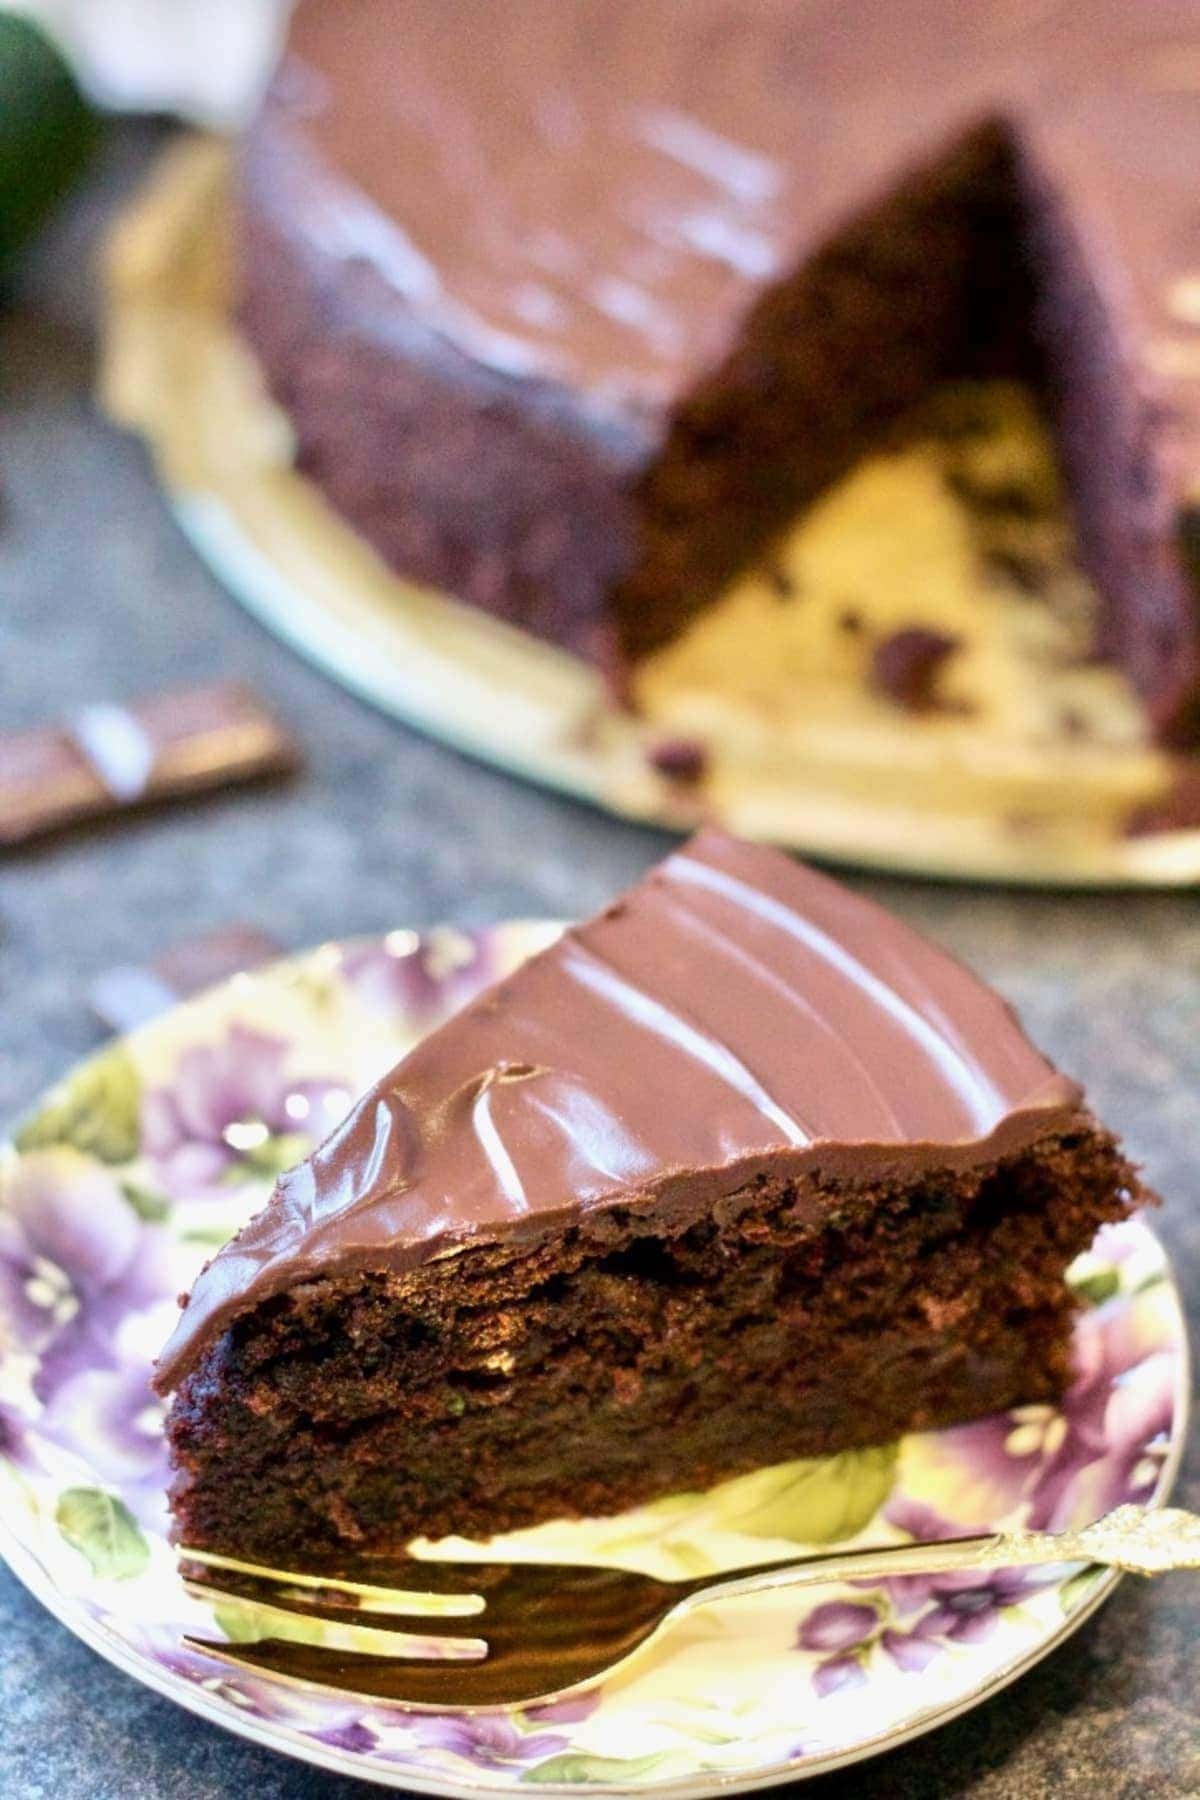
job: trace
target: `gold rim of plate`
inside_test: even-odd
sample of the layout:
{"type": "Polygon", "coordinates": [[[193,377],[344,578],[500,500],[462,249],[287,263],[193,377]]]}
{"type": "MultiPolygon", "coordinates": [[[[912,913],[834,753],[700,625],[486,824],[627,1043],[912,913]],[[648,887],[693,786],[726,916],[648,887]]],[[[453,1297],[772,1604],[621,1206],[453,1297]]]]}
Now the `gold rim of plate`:
{"type": "MultiPolygon", "coordinates": [[[[704,818],[831,862],[899,874],[1032,886],[1177,887],[1200,883],[1200,829],[1127,836],[1123,821],[1168,793],[1174,768],[1146,739],[1113,671],[1054,672],[1070,659],[1043,645],[1025,670],[1005,639],[1020,608],[980,602],[984,639],[966,660],[986,709],[918,718],[870,694],[825,625],[804,626],[778,649],[763,637],[728,691],[713,679],[766,615],[763,593],[746,583],[640,678],[638,719],[613,707],[596,672],[568,654],[391,572],[292,465],[290,435],[232,321],[228,144],[190,137],[171,148],[110,234],[100,396],[111,416],[144,436],[183,530],[236,599],[292,647],[377,707],[481,760],[639,823],[686,832],[704,818]],[[690,786],[659,773],[649,758],[654,745],[677,738],[702,741],[708,754],[704,779],[690,786]],[[1047,705],[1074,711],[1080,706],[1105,722],[1098,736],[1046,732],[1047,705]],[[826,631],[814,679],[803,631],[826,631]],[[776,666],[791,661],[769,693],[776,666]]],[[[794,549],[833,580],[848,531],[863,542],[875,496],[870,474],[834,500],[794,549]]],[[[933,594],[946,573],[945,521],[912,550],[933,594]]],[[[905,476],[918,500],[931,472],[915,462],[905,476]]]]}

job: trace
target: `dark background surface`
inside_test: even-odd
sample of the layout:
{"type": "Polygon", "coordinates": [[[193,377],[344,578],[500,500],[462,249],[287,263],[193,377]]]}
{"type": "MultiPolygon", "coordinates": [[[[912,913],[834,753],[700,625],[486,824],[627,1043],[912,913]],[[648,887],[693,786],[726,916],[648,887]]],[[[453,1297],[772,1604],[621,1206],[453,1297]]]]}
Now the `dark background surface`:
{"type": "MultiPolygon", "coordinates": [[[[518,784],[407,732],[346,696],[249,622],[190,551],[164,505],[142,447],[98,417],[90,395],[99,308],[93,258],[107,220],[151,160],[161,135],[151,126],[114,132],[97,170],[30,259],[0,334],[0,726],[32,723],[176,682],[235,674],[255,683],[294,724],[309,758],[308,774],[288,789],[241,793],[59,841],[0,861],[0,1119],[10,1119],[99,1038],[82,1002],[91,977],[211,926],[250,919],[290,947],[401,925],[582,914],[608,898],[661,854],[667,840],[518,784]]],[[[1034,1037],[1081,1080],[1170,1202],[1160,1221],[1195,1323],[1200,1303],[1200,908],[1196,896],[1050,896],[853,879],[975,965],[1018,1005],[1034,1037]]],[[[1152,1585],[1130,1581],[1077,1637],[1006,1694],[909,1748],[803,1789],[814,1800],[841,1793],[1037,1800],[1042,1796],[1200,1795],[1200,1575],[1152,1585]]],[[[27,1799],[364,1795],[371,1792],[240,1742],[141,1688],[76,1642],[0,1568],[0,1793],[27,1799]]],[[[1177,1497],[1200,1509],[1200,1462],[1195,1435],[1177,1497]]]]}

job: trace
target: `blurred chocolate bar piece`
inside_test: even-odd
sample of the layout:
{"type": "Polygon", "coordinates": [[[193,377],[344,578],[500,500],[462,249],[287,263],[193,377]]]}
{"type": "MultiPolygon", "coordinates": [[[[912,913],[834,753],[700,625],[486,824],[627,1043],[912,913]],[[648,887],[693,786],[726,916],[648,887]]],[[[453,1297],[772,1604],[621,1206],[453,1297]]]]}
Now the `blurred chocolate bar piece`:
{"type": "Polygon", "coordinates": [[[196,936],[170,948],[145,966],[123,965],[105,971],[93,982],[88,997],[91,1010],[102,1024],[121,1034],[170,1009],[179,1001],[231,977],[259,967],[280,955],[281,946],[268,934],[249,924],[234,924],[196,936]]]}
{"type": "Polygon", "coordinates": [[[62,826],[245,781],[294,772],[300,760],[296,743],[253,692],[237,682],[225,682],[168,691],[125,705],[105,704],[89,707],[62,724],[0,735],[0,847],[17,845],[62,826]]]}

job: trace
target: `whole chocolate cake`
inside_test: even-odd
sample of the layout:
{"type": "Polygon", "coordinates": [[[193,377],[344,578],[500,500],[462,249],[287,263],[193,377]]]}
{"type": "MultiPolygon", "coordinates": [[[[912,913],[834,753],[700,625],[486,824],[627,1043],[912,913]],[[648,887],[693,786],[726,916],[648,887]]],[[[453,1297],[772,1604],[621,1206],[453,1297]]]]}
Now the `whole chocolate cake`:
{"type": "Polygon", "coordinates": [[[1194,0],[976,0],[512,0],[499,12],[485,0],[300,0],[282,73],[244,144],[239,182],[241,317],[274,393],[294,422],[300,464],[394,567],[619,671],[675,634],[794,511],[845,470],[936,379],[997,374],[1026,376],[1042,395],[1068,478],[1083,565],[1102,597],[1098,652],[1124,667],[1161,737],[1192,742],[1200,731],[1200,628],[1187,541],[1200,474],[1200,82],[1200,22],[1194,0]]]}
{"type": "Polygon", "coordinates": [[[1136,1175],[1070,1083],[1030,1046],[1007,1007],[962,967],[873,905],[777,853],[708,832],[668,859],[621,899],[476,999],[389,1072],[200,1276],[158,1368],[160,1389],[176,1392],[169,1422],[177,1535],[187,1545],[280,1564],[344,1547],[396,1552],[418,1535],[493,1532],[563,1515],[603,1513],[789,1457],[822,1454],[1057,1396],[1068,1382],[1073,1305],[1063,1271],[1104,1221],[1122,1217],[1140,1197],[1136,1175]]]}

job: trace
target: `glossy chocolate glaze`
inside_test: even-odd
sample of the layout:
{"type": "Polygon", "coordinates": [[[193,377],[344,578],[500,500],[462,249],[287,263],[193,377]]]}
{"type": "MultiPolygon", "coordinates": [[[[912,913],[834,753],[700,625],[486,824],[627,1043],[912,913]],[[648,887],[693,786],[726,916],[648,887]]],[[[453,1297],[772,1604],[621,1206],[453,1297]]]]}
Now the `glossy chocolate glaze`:
{"type": "Polygon", "coordinates": [[[967,6],[914,0],[511,0],[501,15],[475,0],[301,0],[277,122],[307,144],[328,186],[308,192],[314,237],[385,274],[417,319],[476,358],[519,377],[542,376],[587,394],[598,408],[657,414],[727,354],[755,297],[910,167],[984,116],[1006,117],[1046,179],[1067,191],[1076,221],[1098,255],[1111,254],[1111,295],[1126,314],[1130,341],[1171,400],[1174,449],[1189,477],[1200,476],[1200,228],[1193,180],[1200,158],[1200,15],[1189,0],[984,0],[967,6]]]}
{"type": "Polygon", "coordinates": [[[313,1276],[410,1268],[474,1245],[533,1238],[613,1204],[648,1208],[668,1227],[745,1188],[761,1172],[784,1177],[813,1169],[848,1182],[888,1180],[989,1162],[1080,1121],[1081,1092],[1030,1046],[1009,1008],[966,969],[871,903],[776,852],[708,831],[671,856],[625,896],[476,999],[382,1078],[313,1157],[283,1178],[271,1202],[201,1275],[158,1368],[161,1387],[174,1387],[227,1325],[260,1302],[313,1276]]]}

